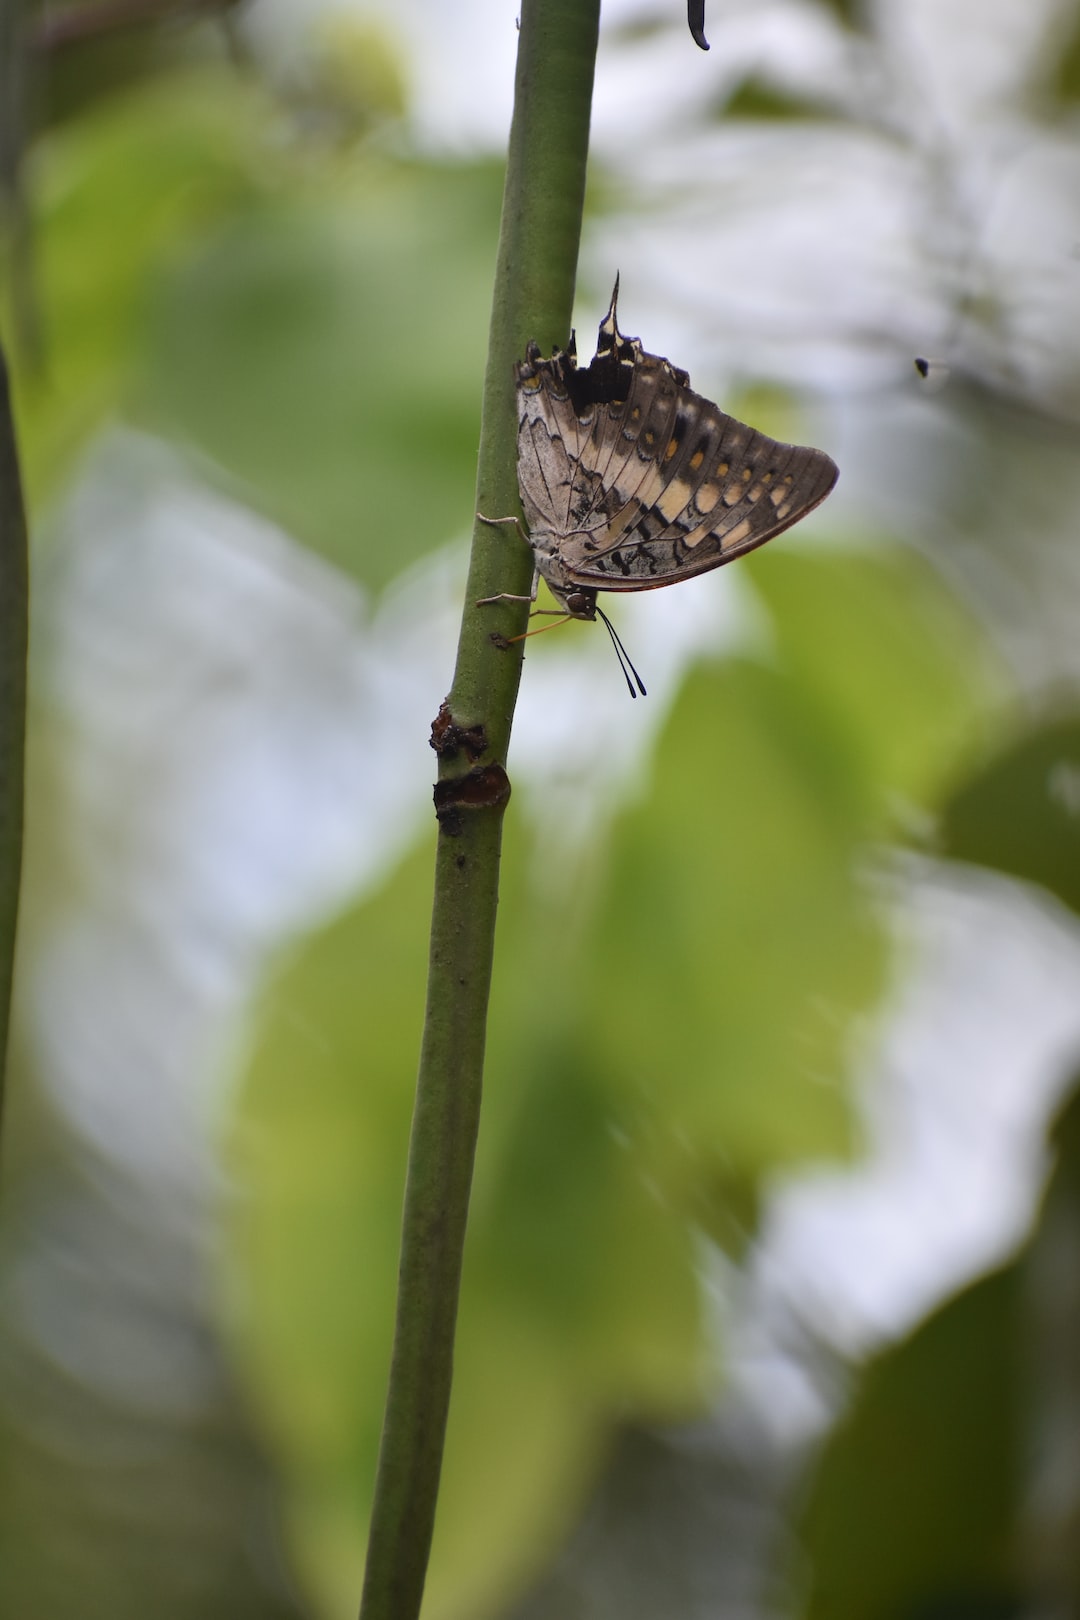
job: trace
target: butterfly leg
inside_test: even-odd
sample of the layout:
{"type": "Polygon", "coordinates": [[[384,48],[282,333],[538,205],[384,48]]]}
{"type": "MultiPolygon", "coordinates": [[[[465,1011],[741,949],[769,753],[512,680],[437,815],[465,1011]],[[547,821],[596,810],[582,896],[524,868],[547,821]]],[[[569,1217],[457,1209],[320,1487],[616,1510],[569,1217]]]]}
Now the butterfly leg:
{"type": "Polygon", "coordinates": [[[502,601],[516,601],[535,602],[537,598],[539,575],[538,569],[534,571],[530,595],[523,595],[511,593],[501,593],[482,599],[478,599],[475,605],[490,605],[502,601]]]}
{"type": "Polygon", "coordinates": [[[510,516],[499,518],[491,518],[478,511],[475,515],[477,520],[489,526],[515,525],[519,535],[526,544],[530,543],[528,537],[522,525],[520,518],[516,516],[510,516]]]}
{"type": "MultiPolygon", "coordinates": [[[[538,570],[534,570],[531,592],[527,596],[511,593],[499,593],[487,598],[479,599],[475,605],[489,605],[502,601],[523,601],[536,602],[539,576],[538,570]]],[[[514,525],[523,541],[528,544],[528,538],[518,517],[514,516],[499,518],[490,518],[478,511],[475,516],[479,521],[491,526],[514,525]]]]}

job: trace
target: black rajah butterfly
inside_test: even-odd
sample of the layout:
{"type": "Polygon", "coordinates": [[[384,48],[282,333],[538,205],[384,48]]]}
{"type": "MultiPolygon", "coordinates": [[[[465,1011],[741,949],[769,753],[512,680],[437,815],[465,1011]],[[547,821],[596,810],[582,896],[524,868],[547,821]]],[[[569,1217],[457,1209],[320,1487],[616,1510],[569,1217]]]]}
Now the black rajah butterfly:
{"type": "Polygon", "coordinates": [[[616,317],[618,278],[608,312],[600,326],[596,354],[587,368],[579,370],[574,340],[545,360],[534,341],[516,367],[518,414],[518,481],[536,567],[568,617],[607,619],[597,604],[597,593],[652,590],[710,571],[761,545],[799,521],[826,498],[839,476],[835,463],[821,450],[777,442],[729,415],[690,388],[688,374],[619,332],[616,317]]]}

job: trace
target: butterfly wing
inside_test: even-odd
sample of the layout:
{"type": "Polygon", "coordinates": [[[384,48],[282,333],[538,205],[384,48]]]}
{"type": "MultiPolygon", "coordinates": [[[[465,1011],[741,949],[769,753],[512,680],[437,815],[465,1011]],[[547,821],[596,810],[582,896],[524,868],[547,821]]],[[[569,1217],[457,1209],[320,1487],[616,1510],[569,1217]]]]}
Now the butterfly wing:
{"type": "Polygon", "coordinates": [[[583,472],[602,491],[565,536],[559,554],[568,577],[595,590],[640,591],[670,585],[730,562],[789,528],[822,502],[837,481],[837,465],[822,451],[770,439],[684,386],[674,386],[667,361],[644,355],[654,366],[640,366],[623,408],[602,410],[607,419],[583,447],[583,472]]]}
{"type": "Polygon", "coordinates": [[[579,434],[560,362],[568,358],[557,350],[551,361],[527,361],[518,366],[518,473],[519,489],[531,537],[537,539],[545,535],[560,537],[568,532],[571,491],[577,460],[579,434]]]}
{"type": "Polygon", "coordinates": [[[566,536],[559,553],[568,577],[581,584],[612,591],[658,588],[722,566],[789,528],[826,499],[839,476],[834,462],[820,450],[778,442],[751,428],[688,389],[682,389],[668,435],[641,442],[605,493],[605,523],[603,529],[584,527],[566,536]]]}
{"type": "Polygon", "coordinates": [[[517,366],[519,488],[531,533],[553,538],[560,545],[571,536],[605,529],[648,473],[648,451],[636,452],[653,444],[669,429],[677,407],[679,386],[688,380],[665,360],[644,354],[637,340],[628,340],[616,331],[613,310],[601,328],[597,355],[586,370],[578,370],[573,349],[555,352],[549,361],[542,358],[536,343],[529,344],[526,360],[517,366]]]}
{"type": "Polygon", "coordinates": [[[560,578],[594,590],[627,591],[657,588],[711,570],[760,545],[800,520],[826,497],[838,478],[834,462],[820,450],[777,442],[728,415],[689,387],[688,375],[617,331],[614,297],[589,368],[578,370],[572,348],[543,361],[535,343],[518,369],[519,433],[519,484],[537,551],[556,553],[560,578]]]}

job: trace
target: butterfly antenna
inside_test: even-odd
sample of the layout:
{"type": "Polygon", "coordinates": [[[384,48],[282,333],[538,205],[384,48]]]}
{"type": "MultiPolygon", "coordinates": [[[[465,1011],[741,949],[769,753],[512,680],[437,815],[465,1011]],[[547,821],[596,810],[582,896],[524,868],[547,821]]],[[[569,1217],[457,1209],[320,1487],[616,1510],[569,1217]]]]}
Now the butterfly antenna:
{"type": "Polygon", "coordinates": [[[647,693],[640,676],[628,655],[625,648],[606,613],[598,605],[595,611],[604,624],[608,632],[631,696],[634,700],[639,692],[644,697],[647,693]],[[636,692],[634,682],[638,688],[636,692]]]}

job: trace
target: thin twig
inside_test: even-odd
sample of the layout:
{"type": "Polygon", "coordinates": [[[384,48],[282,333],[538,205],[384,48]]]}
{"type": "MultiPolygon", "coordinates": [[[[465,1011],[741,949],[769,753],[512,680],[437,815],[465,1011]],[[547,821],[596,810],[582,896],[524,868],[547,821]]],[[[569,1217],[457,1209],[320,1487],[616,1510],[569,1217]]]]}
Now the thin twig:
{"type": "Polygon", "coordinates": [[[2,1112],[22,856],[28,602],[28,565],[26,528],[5,357],[0,349],[0,1108],[2,1112]]]}

